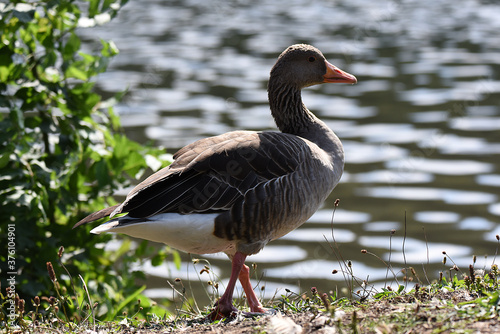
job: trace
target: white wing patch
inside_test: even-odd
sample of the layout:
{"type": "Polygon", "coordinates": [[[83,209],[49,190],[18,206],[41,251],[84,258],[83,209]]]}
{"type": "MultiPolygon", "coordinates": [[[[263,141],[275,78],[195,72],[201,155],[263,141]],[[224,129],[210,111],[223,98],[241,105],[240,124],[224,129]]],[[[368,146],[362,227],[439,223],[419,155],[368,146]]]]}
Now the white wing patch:
{"type": "Polygon", "coordinates": [[[120,224],[119,218],[101,225],[91,230],[91,233],[97,234],[105,232],[112,233],[122,233],[134,237],[166,244],[172,247],[185,252],[198,254],[202,254],[223,252],[231,254],[235,252],[235,241],[232,241],[217,237],[213,234],[214,230],[214,222],[218,214],[193,214],[185,215],[174,213],[163,213],[148,218],[144,221],[139,221],[127,224],[120,224]]]}

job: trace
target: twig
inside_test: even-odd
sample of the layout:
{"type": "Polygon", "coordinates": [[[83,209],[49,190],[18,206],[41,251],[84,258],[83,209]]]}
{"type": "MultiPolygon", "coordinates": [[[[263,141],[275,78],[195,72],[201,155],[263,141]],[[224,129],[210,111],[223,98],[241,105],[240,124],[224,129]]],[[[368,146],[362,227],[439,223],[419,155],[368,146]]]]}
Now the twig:
{"type": "MultiPolygon", "coordinates": [[[[398,282],[396,273],[394,272],[392,267],[381,258],[377,255],[364,249],[361,251],[363,254],[367,254],[373,256],[383,263],[387,268],[387,274],[389,270],[390,270],[393,275],[396,282],[399,286],[399,282],[398,282]]],[[[386,278],[387,280],[387,275],[386,278]]]]}
{"type": "Polygon", "coordinates": [[[333,242],[335,246],[335,250],[332,246],[330,242],[324,234],[323,236],[327,242],[338,262],[343,276],[347,286],[349,287],[351,297],[352,299],[353,287],[349,281],[345,273],[348,267],[344,258],[343,257],[334,235],[334,221],[335,213],[340,201],[339,199],[335,199],[334,208],[332,213],[331,224],[331,235],[333,242]]]}
{"type": "MultiPolygon", "coordinates": [[[[425,242],[426,246],[427,264],[428,266],[430,262],[429,255],[429,249],[427,237],[425,229],[425,227],[422,227],[424,234],[425,242]]],[[[425,264],[422,264],[423,272],[425,277],[427,281],[428,286],[429,285],[431,284],[429,279],[427,275],[426,269],[424,265],[425,264]]]]}
{"type": "Polygon", "coordinates": [[[500,240],[500,235],[497,234],[496,236],[497,242],[497,246],[495,252],[495,254],[493,259],[492,266],[495,264],[496,259],[498,252],[500,240]]]}
{"type": "Polygon", "coordinates": [[[396,230],[394,229],[392,229],[390,233],[390,238],[389,243],[390,241],[389,249],[389,253],[388,264],[386,264],[387,269],[386,271],[386,275],[384,284],[384,288],[388,287],[387,286],[387,282],[389,270],[393,273],[395,279],[397,284],[399,285],[399,282],[397,281],[397,277],[393,270],[392,269],[391,261],[392,253],[392,236],[395,234],[396,230]]]}
{"type": "MultiPolygon", "coordinates": [[[[407,214],[405,209],[404,222],[404,234],[403,238],[402,251],[404,261],[404,265],[406,276],[407,274],[407,263],[405,251],[405,246],[407,234],[407,214]]],[[[407,288],[408,280],[407,278],[405,281],[405,289],[407,288]]]]}
{"type": "MultiPolygon", "coordinates": [[[[82,281],[83,287],[89,301],[89,307],[91,311],[91,314],[93,322],[93,327],[94,333],[96,330],[96,322],[95,318],[94,309],[90,295],[86,284],[82,276],[80,274],[78,275],[81,281],[82,281]]],[[[88,317],[87,318],[83,320],[85,321],[88,317]]]]}

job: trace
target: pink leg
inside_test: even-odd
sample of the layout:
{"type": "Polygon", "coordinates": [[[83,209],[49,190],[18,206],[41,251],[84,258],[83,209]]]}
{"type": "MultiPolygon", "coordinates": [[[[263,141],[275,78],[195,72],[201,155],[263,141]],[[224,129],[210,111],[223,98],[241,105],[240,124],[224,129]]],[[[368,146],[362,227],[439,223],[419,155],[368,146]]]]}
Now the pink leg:
{"type": "Polygon", "coordinates": [[[249,273],[250,271],[248,265],[243,265],[241,270],[239,274],[239,279],[247,297],[247,300],[250,307],[251,312],[262,313],[266,312],[262,305],[259,301],[252,287],[250,280],[249,273]]]}
{"type": "Polygon", "coordinates": [[[232,269],[230,279],[225,291],[221,298],[218,300],[214,306],[215,309],[208,316],[211,321],[230,317],[239,311],[232,305],[232,299],[235,286],[237,280],[244,265],[244,262],[247,256],[240,252],[236,252],[232,259],[232,269]]]}

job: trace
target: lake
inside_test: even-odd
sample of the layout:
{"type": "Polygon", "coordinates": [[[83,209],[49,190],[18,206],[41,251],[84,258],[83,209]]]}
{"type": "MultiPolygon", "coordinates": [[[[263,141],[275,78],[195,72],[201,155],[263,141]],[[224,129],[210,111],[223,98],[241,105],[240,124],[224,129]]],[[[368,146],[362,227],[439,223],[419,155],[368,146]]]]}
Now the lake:
{"type": "MultiPolygon", "coordinates": [[[[107,72],[99,77],[97,87],[102,94],[109,96],[124,89],[130,91],[117,108],[128,136],[140,142],[151,142],[164,147],[169,153],[197,139],[238,129],[275,130],[267,102],[266,88],[269,71],[279,54],[293,43],[309,43],[321,49],[329,61],[358,78],[357,85],[323,85],[303,90],[304,103],[334,130],[343,142],[346,154],[345,172],[340,183],[321,209],[303,226],[269,245],[260,253],[247,259],[247,264],[257,264],[255,283],[264,298],[285,293],[285,288],[297,293],[316,287],[321,291],[343,291],[355,275],[353,291],[367,294],[359,284],[368,279],[367,291],[390,285],[404,284],[401,268],[413,266],[418,276],[408,286],[437,279],[441,270],[447,275],[454,262],[465,274],[476,254],[476,267],[489,269],[495,259],[500,231],[500,22],[500,5],[494,1],[370,1],[268,0],[246,1],[178,1],[147,0],[129,2],[109,25],[81,30],[89,48],[97,47],[99,38],[114,41],[120,51],[107,72]],[[334,214],[334,203],[337,198],[341,200],[334,214]],[[444,250],[450,258],[443,264],[444,250]]],[[[228,282],[230,263],[224,255],[194,256],[184,255],[180,271],[169,262],[160,267],[142,266],[148,275],[146,294],[154,298],[172,298],[174,293],[167,283],[177,277],[190,282],[188,294],[194,293],[201,306],[207,303],[207,281],[228,282]],[[190,258],[205,258],[210,262],[211,274],[199,273],[205,262],[193,265],[190,258]]]]}

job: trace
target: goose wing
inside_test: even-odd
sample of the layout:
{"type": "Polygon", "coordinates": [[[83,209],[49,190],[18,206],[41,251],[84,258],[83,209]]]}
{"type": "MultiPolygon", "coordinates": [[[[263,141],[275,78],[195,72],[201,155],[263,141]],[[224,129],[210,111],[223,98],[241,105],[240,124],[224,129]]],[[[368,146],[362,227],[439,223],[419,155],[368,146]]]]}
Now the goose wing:
{"type": "Polygon", "coordinates": [[[293,172],[304,158],[304,148],[308,146],[304,140],[295,136],[277,132],[265,132],[235,131],[218,136],[202,139],[183,148],[176,153],[172,164],[147,178],[133,189],[122,204],[93,213],[76,224],[75,227],[107,216],[111,217],[117,213],[128,212],[128,216],[136,218],[148,217],[161,213],[173,212],[186,214],[193,213],[210,213],[230,210],[235,202],[242,199],[247,191],[264,182],[275,179],[293,172]]]}

